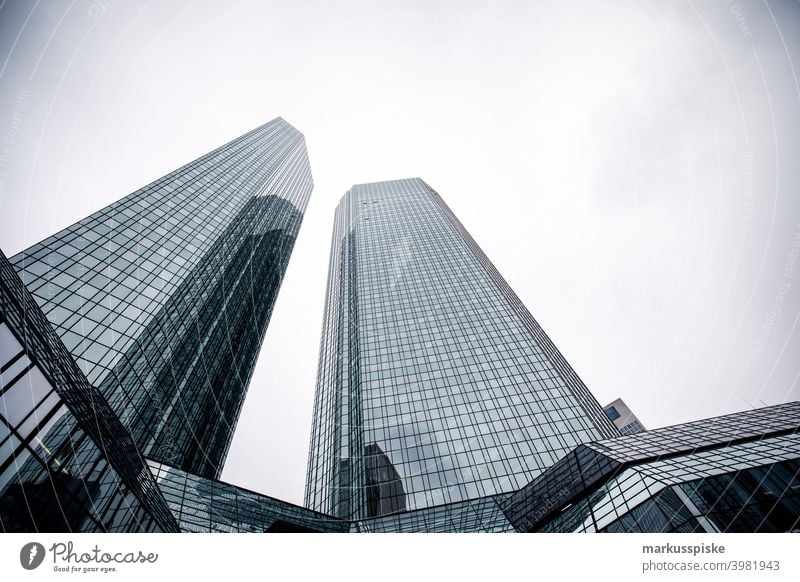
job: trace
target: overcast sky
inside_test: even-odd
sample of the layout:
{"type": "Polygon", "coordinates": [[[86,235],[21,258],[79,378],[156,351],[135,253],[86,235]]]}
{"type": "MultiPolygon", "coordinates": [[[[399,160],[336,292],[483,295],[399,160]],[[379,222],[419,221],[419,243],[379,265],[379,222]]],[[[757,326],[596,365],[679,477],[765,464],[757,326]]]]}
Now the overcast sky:
{"type": "Polygon", "coordinates": [[[625,1],[335,2],[77,0],[70,2],[5,0],[0,8],[0,247],[9,256],[263,122],[281,115],[306,135],[315,187],[222,478],[289,501],[302,502],[333,210],[340,197],[354,183],[420,176],[439,191],[602,404],[621,396],[649,428],[800,398],[800,86],[800,5],[796,2],[629,2],[625,1]]]}

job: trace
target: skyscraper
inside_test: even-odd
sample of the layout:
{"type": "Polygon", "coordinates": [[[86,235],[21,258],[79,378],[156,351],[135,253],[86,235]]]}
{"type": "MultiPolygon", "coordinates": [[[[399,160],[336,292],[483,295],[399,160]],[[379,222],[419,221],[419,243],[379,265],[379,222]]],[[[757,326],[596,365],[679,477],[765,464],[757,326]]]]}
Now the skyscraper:
{"type": "Polygon", "coordinates": [[[622,435],[635,434],[646,430],[642,424],[622,399],[618,398],[603,408],[605,413],[622,435]]]}
{"type": "Polygon", "coordinates": [[[360,519],[515,492],[580,443],[614,437],[619,434],[580,379],[437,193],[419,178],[355,185],[343,198],[336,210],[306,488],[306,506],[344,519],[360,519]]]}
{"type": "Polygon", "coordinates": [[[16,255],[11,262],[91,384],[97,387],[132,435],[143,456],[213,478],[220,474],[257,356],[313,185],[303,135],[279,117],[178,169],[16,255]]]}
{"type": "Polygon", "coordinates": [[[278,118],[17,255],[13,266],[0,251],[0,531],[226,532],[796,531],[800,525],[800,403],[790,403],[623,436],[611,424],[620,402],[604,411],[435,191],[418,178],[354,186],[337,207],[304,508],[217,479],[312,186],[302,134],[278,118]]]}

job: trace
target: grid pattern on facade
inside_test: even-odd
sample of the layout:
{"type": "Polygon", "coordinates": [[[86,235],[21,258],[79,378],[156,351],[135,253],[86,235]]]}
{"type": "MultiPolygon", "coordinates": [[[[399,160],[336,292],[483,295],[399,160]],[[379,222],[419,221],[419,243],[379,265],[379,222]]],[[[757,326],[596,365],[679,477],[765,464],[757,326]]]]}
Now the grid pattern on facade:
{"type": "Polygon", "coordinates": [[[514,528],[501,510],[500,503],[508,494],[500,495],[459,502],[451,504],[404,512],[353,522],[350,531],[368,533],[493,533],[513,532],[514,528]]]}
{"type": "MultiPolygon", "coordinates": [[[[659,495],[662,489],[707,477],[713,477],[784,461],[790,462],[800,457],[800,401],[708,419],[580,446],[504,503],[503,509],[519,531],[601,531],[640,504],[659,495]]],[[[712,532],[715,527],[698,518],[697,523],[712,532]]],[[[676,490],[665,494],[659,503],[665,503],[671,499],[676,490]]]]}
{"type": "Polygon", "coordinates": [[[719,531],[744,533],[757,532],[800,532],[800,460],[796,459],[688,482],[679,486],[703,518],[715,526],[719,531]]]}
{"type": "Polygon", "coordinates": [[[782,404],[684,423],[590,444],[593,449],[623,461],[634,461],[674,454],[751,439],[757,439],[764,435],[784,431],[792,432],[800,426],[800,402],[795,401],[782,404]]]}
{"type": "Polygon", "coordinates": [[[642,424],[638,420],[634,420],[634,421],[624,425],[619,430],[622,435],[628,435],[637,434],[645,431],[646,430],[642,424]]]}
{"type": "Polygon", "coordinates": [[[353,397],[357,390],[357,383],[352,382],[358,366],[357,347],[357,314],[352,307],[354,303],[352,280],[355,269],[347,256],[353,247],[351,234],[346,234],[347,227],[341,203],[335,213],[326,298],[313,417],[306,490],[305,506],[346,519],[351,516],[350,460],[349,449],[352,441],[358,443],[358,432],[350,432],[352,411],[357,412],[357,404],[353,397]]]}
{"type": "Polygon", "coordinates": [[[313,184],[302,134],[279,117],[163,177],[13,257],[11,261],[91,383],[99,387],[125,425],[130,428],[142,452],[212,477],[220,473],[255,361],[313,184]]]}
{"type": "Polygon", "coordinates": [[[248,202],[232,224],[141,334],[139,340],[100,385],[133,434],[144,455],[181,465],[184,469],[206,475],[219,475],[228,448],[263,337],[302,217],[291,204],[276,196],[261,196],[248,202]]]}
{"type": "Polygon", "coordinates": [[[131,438],[100,394],[90,386],[4,256],[0,255],[0,531],[76,532],[81,531],[177,531],[177,525],[131,438]]]}
{"type": "Polygon", "coordinates": [[[215,480],[200,477],[155,461],[148,461],[158,484],[184,532],[348,532],[350,524],[296,505],[215,480]]]}
{"type": "Polygon", "coordinates": [[[401,487],[382,488],[396,498],[386,506],[414,510],[517,490],[580,443],[611,437],[618,434],[590,394],[440,198],[420,178],[354,186],[343,198],[336,212],[305,502],[312,508],[355,519],[367,518],[377,488],[366,485],[376,481],[365,458],[371,447],[378,446],[399,477],[401,487]]]}
{"type": "Polygon", "coordinates": [[[793,531],[800,526],[800,438],[795,434],[705,451],[699,454],[651,462],[627,468],[581,500],[538,528],[538,532],[682,532],[772,532],[793,531]]]}
{"type": "Polygon", "coordinates": [[[200,477],[149,459],[149,464],[157,482],[179,523],[183,532],[305,532],[412,533],[417,532],[440,533],[514,532],[513,528],[500,508],[500,502],[507,494],[357,521],[342,520],[216,480],[200,477]]]}

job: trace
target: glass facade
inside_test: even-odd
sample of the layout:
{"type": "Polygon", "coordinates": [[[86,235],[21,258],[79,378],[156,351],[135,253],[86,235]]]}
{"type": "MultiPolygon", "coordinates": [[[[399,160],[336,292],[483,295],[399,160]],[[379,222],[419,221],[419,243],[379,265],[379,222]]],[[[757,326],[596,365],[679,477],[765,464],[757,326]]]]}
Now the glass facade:
{"type": "Polygon", "coordinates": [[[514,532],[513,527],[501,509],[501,503],[509,494],[484,498],[357,521],[343,520],[222,482],[193,475],[161,463],[150,461],[151,470],[183,532],[245,533],[249,532],[408,533],[420,532],[445,533],[514,532]]]}
{"type": "MultiPolygon", "coordinates": [[[[800,460],[796,459],[734,470],[727,473],[681,482],[659,488],[644,501],[628,510],[620,497],[608,503],[606,508],[597,507],[599,519],[597,526],[601,532],[727,532],[731,533],[800,532],[800,460]]],[[[541,530],[546,532],[548,527],[558,527],[555,521],[541,530]]],[[[642,476],[642,485],[647,487],[647,476],[642,476]]],[[[595,531],[592,524],[586,531],[595,531]]]]}
{"type": "Polygon", "coordinates": [[[313,185],[303,136],[280,117],[195,160],[11,258],[12,263],[90,382],[97,387],[133,436],[142,454],[212,478],[220,474],[257,356],[313,185]]]}
{"type": "Polygon", "coordinates": [[[635,434],[642,432],[646,430],[642,424],[637,420],[635,420],[621,427],[619,430],[622,435],[626,435],[635,434]]]}
{"type": "Polygon", "coordinates": [[[131,437],[102,396],[86,379],[4,256],[0,252],[0,532],[79,532],[96,531],[125,532],[178,531],[178,526],[131,437]]]}
{"type": "Polygon", "coordinates": [[[419,178],[353,186],[336,210],[306,491],[306,505],[318,511],[356,520],[455,503],[517,490],[579,444],[619,435],[582,382],[436,192],[419,178]]]}
{"type": "Polygon", "coordinates": [[[156,480],[184,532],[272,532],[277,533],[300,532],[348,532],[351,524],[311,510],[225,483],[191,474],[158,462],[151,461],[150,465],[156,480]]]}
{"type": "Polygon", "coordinates": [[[800,528],[800,403],[794,402],[665,428],[581,446],[502,504],[503,510],[518,531],[559,532],[763,532],[794,531],[800,528]]]}
{"type": "Polygon", "coordinates": [[[494,496],[486,497],[411,511],[390,514],[384,516],[352,522],[351,531],[363,533],[492,533],[515,532],[513,526],[501,509],[501,502],[505,500],[509,494],[501,494],[494,496]]]}

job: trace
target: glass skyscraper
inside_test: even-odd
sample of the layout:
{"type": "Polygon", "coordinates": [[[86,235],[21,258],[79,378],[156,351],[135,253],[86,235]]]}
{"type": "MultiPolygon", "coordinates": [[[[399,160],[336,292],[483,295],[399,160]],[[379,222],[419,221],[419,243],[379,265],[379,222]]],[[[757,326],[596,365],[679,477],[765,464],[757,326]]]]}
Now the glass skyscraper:
{"type": "Polygon", "coordinates": [[[142,455],[200,475],[219,477],[257,356],[313,185],[303,134],[279,117],[161,178],[16,255],[11,262],[90,383],[98,389],[132,435],[142,455]]]}
{"type": "Polygon", "coordinates": [[[303,135],[277,118],[9,259],[0,251],[0,532],[483,532],[796,531],[800,525],[800,403],[791,403],[659,429],[622,436],[611,421],[631,427],[620,400],[604,411],[437,193],[418,178],[353,186],[336,210],[304,507],[219,481],[219,475],[313,185],[303,135]]]}
{"type": "Polygon", "coordinates": [[[306,506],[344,519],[365,519],[516,491],[581,443],[614,437],[619,435],[597,402],[439,195],[419,178],[355,185],[343,198],[336,210],[306,487],[306,506]]]}

